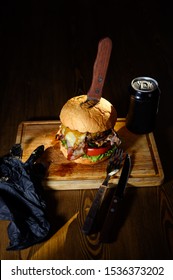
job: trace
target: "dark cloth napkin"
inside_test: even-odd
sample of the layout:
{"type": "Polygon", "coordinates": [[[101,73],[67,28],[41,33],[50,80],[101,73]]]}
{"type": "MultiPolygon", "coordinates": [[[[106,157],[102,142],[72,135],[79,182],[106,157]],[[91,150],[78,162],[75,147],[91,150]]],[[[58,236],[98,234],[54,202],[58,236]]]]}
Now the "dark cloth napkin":
{"type": "Polygon", "coordinates": [[[34,244],[43,241],[48,236],[50,225],[46,216],[46,204],[44,198],[44,193],[41,185],[41,181],[45,174],[45,167],[40,163],[36,163],[36,161],[44,151],[44,146],[40,146],[32,153],[27,161],[24,164],[20,159],[22,152],[20,144],[15,144],[12,148],[9,154],[1,158],[0,159],[0,220],[9,220],[10,222],[7,229],[10,242],[7,250],[18,250],[26,248],[34,244]]]}

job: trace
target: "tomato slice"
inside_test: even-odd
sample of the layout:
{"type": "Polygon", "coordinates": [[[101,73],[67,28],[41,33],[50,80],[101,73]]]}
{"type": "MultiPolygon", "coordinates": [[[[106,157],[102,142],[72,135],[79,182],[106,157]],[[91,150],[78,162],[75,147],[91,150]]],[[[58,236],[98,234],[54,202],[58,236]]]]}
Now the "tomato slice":
{"type": "Polygon", "coordinates": [[[98,155],[106,153],[110,148],[110,145],[109,145],[105,147],[92,148],[90,147],[87,148],[86,154],[89,156],[98,156],[98,155]]]}

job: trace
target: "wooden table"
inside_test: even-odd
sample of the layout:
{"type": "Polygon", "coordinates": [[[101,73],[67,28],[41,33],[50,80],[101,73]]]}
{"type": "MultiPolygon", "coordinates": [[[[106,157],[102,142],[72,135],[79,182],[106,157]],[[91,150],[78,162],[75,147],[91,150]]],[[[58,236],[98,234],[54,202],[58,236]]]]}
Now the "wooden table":
{"type": "MultiPolygon", "coordinates": [[[[133,161],[133,165],[131,173],[131,183],[126,190],[124,199],[119,210],[119,216],[115,222],[114,235],[114,240],[110,243],[99,243],[99,232],[94,233],[90,236],[86,236],[82,233],[81,229],[88,211],[99,186],[99,182],[95,180],[95,187],[88,188],[87,184],[78,179],[82,188],[75,187],[77,179],[72,182],[70,177],[71,190],[64,185],[58,177],[58,184],[49,185],[45,190],[49,216],[52,227],[50,236],[47,241],[41,243],[33,246],[20,252],[20,259],[160,259],[168,258],[172,252],[168,250],[168,246],[165,246],[165,242],[172,243],[171,238],[165,241],[162,237],[166,225],[161,224],[159,218],[159,212],[165,209],[164,203],[165,199],[164,188],[160,187],[163,181],[163,173],[156,145],[152,134],[143,136],[135,135],[130,135],[127,149],[129,152],[133,151],[137,148],[141,147],[141,153],[145,151],[147,156],[149,148],[150,157],[143,159],[144,155],[136,151],[136,157],[133,161]],[[144,160],[149,161],[144,169],[140,163],[145,163],[144,160]],[[140,174],[141,181],[135,179],[140,174]],[[153,182],[155,182],[155,187],[151,186],[153,182]],[[144,139],[147,139],[146,143],[144,139]]],[[[30,153],[37,145],[44,144],[46,149],[55,144],[54,138],[59,122],[55,121],[41,122],[25,122],[20,124],[17,135],[16,141],[21,143],[24,149],[23,160],[26,160],[30,153]]],[[[119,119],[116,127],[119,132],[120,136],[125,135],[122,133],[124,126],[124,119],[119,119]]],[[[105,209],[111,196],[111,187],[106,198],[105,209]]],[[[169,213],[163,211],[161,215],[166,215],[169,220],[169,213]]],[[[118,178],[113,182],[115,184],[118,178]]],[[[48,177],[52,178],[48,173],[48,177]]],[[[126,131],[125,134],[130,133],[126,131]]]]}
{"type": "Polygon", "coordinates": [[[173,255],[173,251],[172,230],[171,226],[172,220],[172,214],[171,206],[167,204],[168,199],[165,194],[164,188],[127,188],[122,210],[119,217],[118,228],[115,241],[110,244],[104,244],[99,242],[99,232],[86,237],[81,231],[82,226],[87,212],[93,200],[96,190],[90,190],[56,191],[47,191],[46,195],[47,197],[50,220],[52,225],[52,236],[46,241],[25,250],[19,252],[19,258],[24,259],[102,259],[171,259],[173,255]]]}
{"type": "Polygon", "coordinates": [[[7,153],[15,142],[18,126],[21,121],[46,120],[54,120],[58,118],[61,108],[67,100],[82,91],[87,92],[91,84],[93,65],[97,49],[98,40],[105,36],[110,36],[113,42],[113,47],[103,93],[103,97],[110,101],[116,108],[119,117],[125,117],[127,113],[129,93],[128,88],[132,79],[141,75],[149,75],[158,81],[161,91],[161,96],[155,135],[162,164],[164,169],[165,181],[164,185],[132,186],[127,187],[120,217],[120,223],[116,241],[111,244],[100,244],[98,240],[98,234],[87,237],[82,234],[81,229],[84,219],[96,193],[96,189],[58,190],[46,190],[48,210],[52,228],[49,240],[22,251],[6,251],[9,242],[7,232],[8,221],[0,221],[0,253],[1,259],[66,259],[173,259],[173,176],[172,169],[173,147],[173,116],[172,111],[173,97],[172,93],[173,83],[172,67],[173,63],[172,51],[173,47],[172,24],[172,1],[150,1],[144,0],[138,1],[130,0],[128,1],[116,1],[116,10],[113,1],[108,1],[103,5],[98,5],[98,1],[69,1],[68,6],[66,1],[42,1],[40,6],[39,1],[32,1],[27,7],[25,2],[13,1],[8,5],[2,0],[0,11],[1,33],[0,71],[1,75],[0,90],[0,152],[1,156],[7,153]]]}

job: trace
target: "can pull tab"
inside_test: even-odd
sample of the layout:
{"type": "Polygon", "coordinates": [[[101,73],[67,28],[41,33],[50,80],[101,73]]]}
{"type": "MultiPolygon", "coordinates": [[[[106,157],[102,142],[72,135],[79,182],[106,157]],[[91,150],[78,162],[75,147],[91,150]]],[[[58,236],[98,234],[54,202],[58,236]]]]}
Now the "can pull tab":
{"type": "Polygon", "coordinates": [[[91,86],[87,94],[87,99],[85,103],[83,104],[88,103],[95,105],[94,104],[98,103],[102,95],[102,91],[104,84],[105,79],[108,67],[110,57],[112,48],[112,42],[110,38],[107,37],[99,41],[97,54],[93,69],[93,73],[92,82],[91,86]]]}

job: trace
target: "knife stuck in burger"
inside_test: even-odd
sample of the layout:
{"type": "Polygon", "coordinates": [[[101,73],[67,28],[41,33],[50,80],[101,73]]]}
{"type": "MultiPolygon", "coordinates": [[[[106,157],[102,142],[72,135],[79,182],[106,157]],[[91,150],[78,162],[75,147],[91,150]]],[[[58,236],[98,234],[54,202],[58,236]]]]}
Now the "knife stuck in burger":
{"type": "Polygon", "coordinates": [[[102,97],[102,91],[109,62],[112,46],[112,41],[108,38],[104,38],[99,43],[97,56],[94,65],[92,83],[87,95],[76,96],[68,100],[62,108],[60,114],[61,125],[58,132],[57,131],[56,139],[60,141],[60,149],[67,159],[76,163],[87,164],[94,164],[100,162],[109,158],[121,142],[114,128],[117,120],[117,112],[113,105],[109,101],[102,97]]]}

